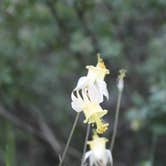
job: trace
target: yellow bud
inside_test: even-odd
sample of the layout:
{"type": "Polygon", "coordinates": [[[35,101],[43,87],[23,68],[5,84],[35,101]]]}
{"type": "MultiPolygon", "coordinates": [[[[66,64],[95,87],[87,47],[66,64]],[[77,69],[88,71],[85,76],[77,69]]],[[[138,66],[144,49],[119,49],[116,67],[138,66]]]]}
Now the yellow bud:
{"type": "Polygon", "coordinates": [[[127,70],[123,69],[122,69],[120,70],[119,71],[119,77],[118,75],[119,80],[123,80],[126,75],[127,70]]]}

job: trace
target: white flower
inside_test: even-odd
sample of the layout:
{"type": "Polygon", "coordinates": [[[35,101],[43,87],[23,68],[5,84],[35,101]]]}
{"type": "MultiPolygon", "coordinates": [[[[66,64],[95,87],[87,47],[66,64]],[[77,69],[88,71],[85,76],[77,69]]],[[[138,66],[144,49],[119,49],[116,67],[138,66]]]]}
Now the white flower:
{"type": "Polygon", "coordinates": [[[80,77],[76,86],[75,91],[78,90],[82,89],[87,88],[89,97],[90,96],[94,96],[93,97],[97,96],[99,97],[99,101],[100,103],[103,102],[103,97],[104,95],[107,99],[109,98],[109,94],[107,89],[107,85],[105,81],[104,82],[105,75],[109,74],[109,70],[108,69],[107,70],[103,61],[98,54],[98,62],[96,66],[92,66],[92,65],[85,67],[88,69],[88,73],[87,76],[80,77]]]}
{"type": "Polygon", "coordinates": [[[72,104],[71,102],[72,107],[76,112],[80,112],[83,111],[85,118],[84,123],[95,124],[96,124],[98,133],[102,133],[106,131],[109,125],[108,123],[104,123],[102,119],[101,118],[109,111],[102,109],[98,102],[98,97],[90,96],[87,95],[87,89],[83,89],[83,90],[72,92],[71,99],[72,97],[72,104]]]}
{"type": "Polygon", "coordinates": [[[111,151],[107,149],[106,148],[106,143],[108,140],[106,138],[97,136],[98,135],[94,135],[93,138],[93,140],[89,141],[88,140],[88,144],[90,147],[90,151],[86,152],[85,155],[84,160],[84,164],[85,166],[89,159],[89,165],[92,166],[107,166],[107,164],[111,164],[109,165],[111,166],[113,165],[113,161],[111,151]]]}

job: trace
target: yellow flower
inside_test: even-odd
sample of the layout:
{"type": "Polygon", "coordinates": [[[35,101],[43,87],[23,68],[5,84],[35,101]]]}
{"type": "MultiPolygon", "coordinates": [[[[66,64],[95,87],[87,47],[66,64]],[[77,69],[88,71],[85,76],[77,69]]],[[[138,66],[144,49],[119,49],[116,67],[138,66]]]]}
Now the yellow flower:
{"type": "Polygon", "coordinates": [[[110,163],[111,165],[112,166],[113,164],[112,155],[110,151],[111,150],[106,149],[106,142],[109,140],[104,137],[100,137],[96,134],[95,135],[94,133],[93,140],[87,142],[87,143],[90,147],[90,151],[86,152],[84,160],[84,163],[89,159],[90,166],[98,166],[102,165],[100,166],[105,166],[110,163]]]}
{"type": "Polygon", "coordinates": [[[72,93],[71,97],[72,99],[72,104],[71,102],[72,107],[75,111],[79,112],[83,111],[85,116],[85,118],[84,123],[95,124],[96,124],[98,133],[102,133],[106,131],[109,125],[108,123],[104,123],[102,119],[103,116],[108,112],[107,110],[103,110],[99,104],[100,103],[94,102],[96,101],[91,101],[89,97],[88,99],[87,92],[87,90],[82,90],[78,92],[78,91],[72,93]]]}
{"type": "Polygon", "coordinates": [[[87,76],[80,77],[76,86],[75,90],[78,90],[86,88],[88,91],[88,95],[93,97],[97,95],[98,97],[99,95],[99,101],[100,103],[103,102],[103,96],[105,96],[108,100],[109,96],[107,88],[107,85],[104,80],[105,76],[110,73],[109,72],[109,71],[105,66],[103,59],[101,59],[99,53],[98,55],[98,62],[96,66],[94,66],[90,65],[85,67],[88,69],[88,73],[87,76]]]}

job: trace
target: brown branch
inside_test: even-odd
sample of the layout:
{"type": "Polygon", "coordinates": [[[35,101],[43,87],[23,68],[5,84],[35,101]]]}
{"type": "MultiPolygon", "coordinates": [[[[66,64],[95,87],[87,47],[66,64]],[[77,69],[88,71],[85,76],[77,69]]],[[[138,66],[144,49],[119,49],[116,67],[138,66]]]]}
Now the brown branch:
{"type": "MultiPolygon", "coordinates": [[[[52,131],[45,122],[41,116],[42,115],[37,115],[40,117],[36,118],[35,118],[38,128],[35,127],[30,124],[29,124],[17,117],[12,113],[8,111],[1,105],[0,106],[0,116],[4,118],[12,123],[19,128],[31,134],[37,138],[41,139],[49,145],[53,151],[54,152],[59,156],[59,154],[63,151],[64,143],[61,143],[54,135],[52,131]]],[[[80,158],[81,154],[74,148],[70,147],[69,154],[72,156],[76,158],[80,158]]]]}

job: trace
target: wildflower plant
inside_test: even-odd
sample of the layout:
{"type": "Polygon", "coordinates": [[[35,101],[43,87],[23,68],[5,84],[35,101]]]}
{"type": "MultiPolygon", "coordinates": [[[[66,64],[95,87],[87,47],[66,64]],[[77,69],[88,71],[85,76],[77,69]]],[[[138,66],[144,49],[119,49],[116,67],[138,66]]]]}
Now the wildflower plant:
{"type": "MultiPolygon", "coordinates": [[[[85,67],[88,69],[87,75],[80,77],[75,88],[74,89],[71,94],[71,105],[74,111],[78,112],[77,113],[75,120],[62,156],[60,160],[59,166],[62,166],[65,157],[74,131],[79,118],[80,113],[83,113],[85,118],[83,122],[88,125],[86,133],[86,136],[84,144],[84,148],[81,162],[81,166],[86,165],[88,159],[90,166],[105,166],[108,164],[113,165],[112,155],[110,150],[106,149],[106,142],[109,140],[104,137],[101,137],[97,134],[103,134],[109,128],[109,123],[104,121],[103,118],[108,112],[108,110],[102,108],[101,105],[105,98],[109,100],[109,95],[106,82],[104,81],[106,75],[110,73],[106,67],[104,62],[98,53],[98,60],[96,66],[90,65],[85,67]],[[95,133],[91,141],[88,141],[89,134],[90,130],[90,126],[95,129],[95,133]],[[86,152],[86,147],[88,144],[90,147],[90,151],[86,152]]],[[[117,85],[120,96],[120,101],[118,97],[118,102],[116,114],[119,112],[120,103],[122,91],[123,91],[124,83],[123,79],[124,79],[126,70],[121,69],[118,78],[118,85],[117,85]]],[[[116,117],[113,134],[113,141],[111,141],[111,147],[114,143],[116,134],[117,126],[117,114],[116,117]]]]}

